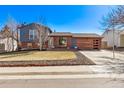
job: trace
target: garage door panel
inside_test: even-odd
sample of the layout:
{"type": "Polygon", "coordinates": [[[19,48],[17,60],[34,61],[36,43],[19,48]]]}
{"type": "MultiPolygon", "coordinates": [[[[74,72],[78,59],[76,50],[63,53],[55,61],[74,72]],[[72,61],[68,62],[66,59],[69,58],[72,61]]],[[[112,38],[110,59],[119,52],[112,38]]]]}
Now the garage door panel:
{"type": "Polygon", "coordinates": [[[121,47],[124,47],[124,35],[121,35],[120,38],[120,43],[121,47]]]}

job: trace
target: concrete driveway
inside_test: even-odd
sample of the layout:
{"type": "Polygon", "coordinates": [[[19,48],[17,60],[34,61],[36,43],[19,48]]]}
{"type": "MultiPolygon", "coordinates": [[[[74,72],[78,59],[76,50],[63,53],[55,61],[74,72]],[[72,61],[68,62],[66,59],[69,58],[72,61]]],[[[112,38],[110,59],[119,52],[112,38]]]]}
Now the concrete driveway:
{"type": "Polygon", "coordinates": [[[114,64],[112,65],[119,64],[124,64],[124,54],[117,52],[115,52],[115,58],[113,61],[113,55],[112,51],[105,50],[101,50],[99,51],[80,51],[80,52],[90,59],[95,63],[98,65],[110,65],[114,64]]]}
{"type": "Polygon", "coordinates": [[[99,51],[80,51],[80,52],[95,63],[97,64],[89,67],[91,68],[89,69],[92,69],[92,71],[98,74],[99,73],[112,73],[123,74],[124,72],[124,54],[117,52],[115,52],[115,59],[113,59],[113,55],[112,51],[105,50],[101,50],[99,51]]]}

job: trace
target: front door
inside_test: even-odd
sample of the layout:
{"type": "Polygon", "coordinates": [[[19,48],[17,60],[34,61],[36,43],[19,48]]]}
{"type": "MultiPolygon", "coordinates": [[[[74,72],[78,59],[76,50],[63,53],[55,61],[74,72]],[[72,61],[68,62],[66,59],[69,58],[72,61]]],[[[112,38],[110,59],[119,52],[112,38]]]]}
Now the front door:
{"type": "Polygon", "coordinates": [[[71,45],[72,43],[71,47],[74,48],[77,46],[77,42],[75,38],[72,38],[71,41],[71,45]]]}

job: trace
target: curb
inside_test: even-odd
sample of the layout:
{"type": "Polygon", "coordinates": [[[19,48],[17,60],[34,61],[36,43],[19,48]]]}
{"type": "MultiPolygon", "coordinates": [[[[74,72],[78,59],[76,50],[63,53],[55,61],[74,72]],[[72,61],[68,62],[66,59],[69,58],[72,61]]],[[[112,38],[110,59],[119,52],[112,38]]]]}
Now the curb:
{"type": "Polygon", "coordinates": [[[117,79],[123,79],[124,78],[124,74],[86,74],[84,75],[21,75],[19,76],[13,75],[1,76],[0,74],[0,80],[16,79],[82,79],[86,78],[91,79],[96,79],[100,78],[98,79],[102,78],[117,79]]]}

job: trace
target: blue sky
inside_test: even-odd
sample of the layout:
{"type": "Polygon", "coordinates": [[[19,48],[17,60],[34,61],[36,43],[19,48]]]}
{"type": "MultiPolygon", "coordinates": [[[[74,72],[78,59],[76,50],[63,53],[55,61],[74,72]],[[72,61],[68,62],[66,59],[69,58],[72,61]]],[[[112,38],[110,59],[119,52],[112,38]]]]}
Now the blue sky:
{"type": "Polygon", "coordinates": [[[74,6],[62,6],[56,5],[58,6],[50,5],[46,6],[40,5],[42,6],[0,6],[0,27],[2,27],[5,23],[9,14],[10,15],[14,18],[17,20],[16,21],[20,23],[25,22],[29,23],[32,22],[37,22],[39,17],[41,16],[45,18],[47,23],[46,24],[51,27],[51,28],[56,30],[58,32],[68,32],[79,33],[77,32],[84,33],[96,33],[100,34],[103,32],[99,29],[100,25],[99,22],[101,19],[103,15],[107,14],[111,7],[114,7],[112,6],[102,6],[98,5],[94,6],[90,5],[74,6]]]}

